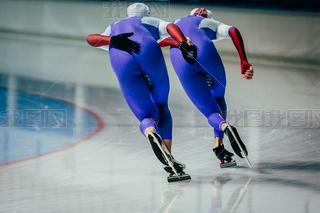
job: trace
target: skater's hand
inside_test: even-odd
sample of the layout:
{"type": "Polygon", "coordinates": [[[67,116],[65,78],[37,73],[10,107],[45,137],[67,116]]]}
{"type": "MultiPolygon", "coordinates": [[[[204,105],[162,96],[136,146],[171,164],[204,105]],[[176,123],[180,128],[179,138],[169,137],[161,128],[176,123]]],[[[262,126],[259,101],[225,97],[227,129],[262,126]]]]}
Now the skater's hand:
{"type": "Polygon", "coordinates": [[[188,45],[193,45],[193,44],[190,38],[189,37],[185,37],[187,38],[187,41],[188,45]]]}
{"type": "Polygon", "coordinates": [[[251,64],[245,61],[241,63],[241,76],[246,79],[248,80],[252,79],[253,75],[253,68],[251,64]]]}
{"type": "Polygon", "coordinates": [[[111,45],[116,48],[120,50],[122,50],[127,52],[130,54],[134,53],[138,53],[140,50],[140,44],[136,42],[129,39],[134,33],[132,32],[128,33],[125,33],[116,35],[111,37],[111,45]]]}
{"type": "Polygon", "coordinates": [[[188,41],[184,41],[180,43],[179,48],[182,52],[184,59],[190,64],[194,64],[196,61],[197,54],[197,50],[196,46],[191,43],[191,41],[187,42],[188,41]]]}

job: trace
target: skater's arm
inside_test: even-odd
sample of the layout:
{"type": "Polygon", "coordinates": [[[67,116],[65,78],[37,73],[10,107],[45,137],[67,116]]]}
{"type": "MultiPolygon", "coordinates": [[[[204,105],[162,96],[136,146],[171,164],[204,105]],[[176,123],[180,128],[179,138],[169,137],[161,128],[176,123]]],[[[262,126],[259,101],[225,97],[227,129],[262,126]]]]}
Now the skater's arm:
{"type": "Polygon", "coordinates": [[[179,45],[179,43],[174,39],[170,37],[166,38],[160,41],[159,43],[160,47],[168,47],[166,46],[172,47],[176,46],[177,48],[179,45]]]}
{"type": "MultiPolygon", "coordinates": [[[[108,36],[112,35],[111,34],[111,25],[109,25],[105,30],[102,34],[101,32],[101,35],[108,36]]],[[[109,46],[108,45],[97,47],[99,48],[106,51],[109,51],[109,46]]]]}
{"type": "Polygon", "coordinates": [[[134,32],[123,33],[116,35],[111,36],[111,26],[110,24],[102,34],[92,34],[87,37],[87,41],[89,45],[100,48],[107,51],[108,49],[107,45],[111,45],[115,48],[128,52],[130,54],[134,53],[138,53],[140,50],[140,44],[128,38],[132,36],[133,36],[134,32]]]}
{"type": "MultiPolygon", "coordinates": [[[[160,47],[168,47],[166,46],[173,47],[179,47],[179,43],[174,39],[170,37],[168,37],[160,41],[159,42],[160,47]]],[[[187,37],[187,42],[189,45],[193,45],[192,40],[191,42],[190,38],[187,37]]]]}
{"type": "Polygon", "coordinates": [[[88,44],[94,47],[98,47],[105,50],[108,50],[108,48],[104,46],[109,45],[110,45],[111,41],[111,35],[110,37],[111,31],[111,26],[109,25],[105,30],[103,33],[99,34],[92,34],[87,37],[87,40],[88,44]]]}
{"type": "Polygon", "coordinates": [[[87,37],[87,41],[91,46],[95,47],[99,47],[107,45],[112,45],[116,48],[127,52],[130,54],[134,53],[138,53],[140,50],[140,44],[134,41],[129,39],[133,34],[132,32],[130,33],[124,33],[116,35],[111,36],[107,36],[98,34],[92,34],[87,37]]]}
{"type": "Polygon", "coordinates": [[[239,30],[235,27],[231,27],[233,28],[230,28],[228,33],[234,44],[237,50],[240,57],[240,61],[243,62],[248,61],[247,58],[246,54],[242,37],[239,30]]]}
{"type": "Polygon", "coordinates": [[[181,30],[176,24],[171,23],[166,26],[166,29],[169,35],[174,39],[180,44],[183,42],[187,42],[187,38],[186,38],[181,30]]]}
{"type": "Polygon", "coordinates": [[[250,79],[252,79],[253,74],[253,70],[252,66],[248,61],[246,54],[242,37],[239,30],[235,27],[231,27],[228,32],[230,37],[232,40],[237,50],[240,57],[241,69],[241,73],[242,77],[249,80],[250,79]]]}
{"type": "Polygon", "coordinates": [[[231,38],[237,50],[240,57],[241,67],[241,75],[246,79],[251,79],[253,75],[253,71],[252,66],[248,61],[247,59],[245,50],[242,37],[238,29],[235,27],[228,25],[225,24],[219,21],[213,19],[205,18],[200,23],[199,28],[202,28],[208,30],[212,33],[206,33],[211,36],[209,36],[211,40],[215,41],[227,38],[231,38]]]}
{"type": "Polygon", "coordinates": [[[183,41],[187,41],[187,39],[184,35],[180,29],[177,25],[170,22],[165,21],[161,19],[154,17],[143,17],[141,20],[142,23],[145,24],[158,28],[159,36],[163,38],[164,37],[166,37],[170,36],[178,42],[179,44],[183,42],[183,41]]]}
{"type": "MultiPolygon", "coordinates": [[[[165,38],[159,42],[160,47],[168,47],[166,46],[173,47],[179,47],[179,43],[180,44],[176,39],[175,40],[169,32],[176,34],[176,32],[170,32],[172,31],[176,31],[176,29],[172,29],[176,27],[177,27],[179,32],[178,33],[183,35],[181,36],[180,34],[179,37],[185,37],[177,25],[175,24],[176,22],[172,25],[168,25],[171,24],[173,24],[168,22],[167,24],[162,26],[162,30],[167,36],[171,36],[172,37],[167,37],[165,38]],[[169,31],[168,29],[169,27],[169,31]]],[[[190,39],[186,38],[188,40],[186,41],[190,41],[190,39]]],[[[188,42],[189,43],[191,44],[191,42],[188,42]]],[[[185,39],[183,38],[182,38],[183,40],[185,39]]]]}
{"type": "Polygon", "coordinates": [[[158,18],[150,17],[143,17],[141,20],[142,23],[157,27],[158,29],[160,39],[161,37],[165,37],[170,36],[178,43],[178,46],[182,53],[184,58],[188,63],[193,64],[194,64],[196,60],[197,52],[196,47],[193,45],[188,43],[186,38],[183,33],[177,25],[169,22],[164,21],[158,18]]]}
{"type": "Polygon", "coordinates": [[[111,43],[111,36],[107,36],[99,34],[90,34],[87,38],[87,40],[88,44],[94,47],[99,47],[107,45],[110,45],[111,43]]]}
{"type": "Polygon", "coordinates": [[[182,53],[184,58],[189,64],[193,64],[196,62],[197,54],[197,49],[195,45],[193,45],[191,41],[187,39],[181,30],[176,24],[171,23],[166,26],[166,29],[168,33],[178,44],[178,46],[182,53]]]}
{"type": "Polygon", "coordinates": [[[205,18],[200,22],[199,27],[200,28],[204,30],[209,39],[215,42],[223,39],[230,38],[228,31],[232,26],[227,25],[222,23],[222,22],[212,19],[208,18],[205,18]]]}

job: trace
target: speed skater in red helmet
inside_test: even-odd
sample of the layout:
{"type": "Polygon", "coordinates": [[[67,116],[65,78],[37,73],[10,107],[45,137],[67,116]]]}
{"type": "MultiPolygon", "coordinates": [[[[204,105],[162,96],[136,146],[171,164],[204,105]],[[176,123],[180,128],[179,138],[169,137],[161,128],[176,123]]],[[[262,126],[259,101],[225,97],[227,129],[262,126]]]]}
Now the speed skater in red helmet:
{"type": "Polygon", "coordinates": [[[240,59],[240,73],[243,78],[249,80],[253,78],[253,70],[252,66],[248,61],[245,50],[242,37],[239,30],[236,27],[227,25],[217,20],[213,19],[213,13],[209,10],[205,8],[196,8],[191,11],[189,15],[174,22],[182,31],[187,38],[189,43],[193,43],[197,48],[197,54],[195,58],[196,63],[190,65],[184,61],[179,49],[178,43],[169,37],[164,39],[159,42],[160,46],[171,46],[170,51],[170,55],[172,64],[186,93],[193,103],[203,115],[207,118],[209,123],[214,128],[214,145],[213,150],[217,157],[221,163],[221,167],[232,166],[237,165],[233,159],[233,154],[225,149],[223,145],[223,137],[225,132],[228,137],[235,152],[239,157],[244,157],[248,154],[246,148],[237,131],[234,127],[227,123],[227,107],[225,99],[226,75],[223,63],[215,47],[214,42],[224,39],[231,38],[238,52],[240,59]]]}

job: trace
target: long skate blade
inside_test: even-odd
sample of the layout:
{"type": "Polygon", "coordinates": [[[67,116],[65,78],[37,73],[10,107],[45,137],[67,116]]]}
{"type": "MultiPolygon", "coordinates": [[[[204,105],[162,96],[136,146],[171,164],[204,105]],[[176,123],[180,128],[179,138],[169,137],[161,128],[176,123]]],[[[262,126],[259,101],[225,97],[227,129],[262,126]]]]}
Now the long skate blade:
{"type": "Polygon", "coordinates": [[[175,176],[177,175],[169,176],[167,179],[167,181],[170,182],[174,182],[187,180],[191,180],[191,176],[187,174],[182,174],[184,175],[175,176]]]}
{"type": "Polygon", "coordinates": [[[149,134],[148,139],[150,144],[157,158],[162,164],[166,165],[167,163],[161,151],[162,150],[159,150],[157,143],[155,141],[155,137],[154,137],[150,135],[149,134]]]}
{"type": "Polygon", "coordinates": [[[238,166],[236,165],[238,164],[234,161],[232,162],[220,164],[220,168],[225,168],[238,166]]]}
{"type": "Polygon", "coordinates": [[[250,168],[254,168],[253,167],[250,161],[249,162],[249,158],[246,156],[245,155],[245,159],[247,163],[250,168]]]}
{"type": "Polygon", "coordinates": [[[247,156],[242,147],[240,144],[240,143],[237,138],[231,127],[231,126],[228,125],[227,127],[233,136],[237,144],[240,149],[241,155],[242,157],[246,157],[247,156]]]}
{"type": "Polygon", "coordinates": [[[162,148],[158,140],[157,139],[153,141],[155,142],[162,153],[164,157],[168,164],[171,168],[175,174],[175,175],[179,177],[178,173],[174,167],[171,161],[166,154],[162,148]]]}
{"type": "Polygon", "coordinates": [[[227,127],[230,131],[234,138],[239,148],[240,148],[241,154],[245,159],[249,167],[249,168],[253,168],[253,167],[247,156],[239,142],[236,136],[235,135],[235,134],[230,126],[228,125],[227,127]]]}

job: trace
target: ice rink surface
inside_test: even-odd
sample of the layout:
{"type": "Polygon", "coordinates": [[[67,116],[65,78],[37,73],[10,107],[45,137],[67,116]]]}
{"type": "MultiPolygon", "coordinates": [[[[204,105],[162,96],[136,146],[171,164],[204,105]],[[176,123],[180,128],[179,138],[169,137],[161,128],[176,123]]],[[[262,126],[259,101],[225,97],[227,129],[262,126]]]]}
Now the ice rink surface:
{"type": "MultiPolygon", "coordinates": [[[[65,78],[76,79],[82,76],[93,78],[89,73],[94,69],[99,69],[102,73],[112,72],[108,63],[102,68],[94,64],[105,64],[106,55],[91,49],[84,43],[70,41],[65,44],[59,40],[8,36],[1,35],[0,44],[5,53],[18,60],[11,62],[14,70],[1,70],[0,81],[1,90],[0,167],[0,212],[10,213],[23,212],[91,212],[174,212],[253,213],[287,212],[294,213],[318,213],[320,208],[320,72],[319,67],[296,63],[283,63],[271,61],[267,59],[253,60],[255,75],[252,81],[243,80],[239,74],[239,65],[237,59],[223,56],[228,79],[227,92],[227,100],[229,112],[229,121],[237,127],[247,146],[254,169],[249,169],[243,159],[236,158],[239,166],[235,168],[220,169],[218,162],[212,151],[212,131],[204,117],[195,109],[182,90],[168,60],[167,61],[172,88],[170,99],[170,107],[174,121],[174,135],[173,154],[175,158],[188,166],[186,170],[192,177],[191,182],[167,183],[166,174],[157,160],[145,138],[139,132],[138,123],[123,100],[114,77],[110,77],[110,73],[95,78],[106,78],[116,86],[87,85],[79,83],[63,83],[65,78]],[[39,110],[44,113],[53,110],[61,110],[66,112],[67,117],[58,117],[48,126],[54,129],[50,132],[37,118],[39,110]],[[14,115],[8,112],[25,112],[25,110],[37,110],[26,121],[33,121],[25,128],[20,128],[14,115]],[[21,69],[28,63],[41,72],[33,76],[29,65],[25,75],[16,75],[14,69],[21,69]],[[41,80],[41,76],[45,76],[50,73],[56,77],[49,81],[41,80]],[[54,75],[54,69],[66,71],[61,75],[54,75]],[[18,149],[9,144],[17,144],[18,149]]],[[[226,139],[225,144],[230,151],[230,145],[226,139]]],[[[168,59],[167,50],[164,56],[168,59]]]]}
{"type": "MultiPolygon", "coordinates": [[[[236,168],[220,169],[211,149],[212,138],[210,129],[206,121],[194,108],[181,92],[170,96],[170,105],[174,120],[174,140],[173,151],[175,158],[187,164],[187,171],[192,177],[191,182],[166,183],[166,174],[153,154],[152,149],[138,130],[138,124],[124,102],[118,88],[102,88],[78,85],[66,85],[11,76],[1,75],[1,84],[8,87],[8,98],[1,102],[12,109],[14,101],[20,93],[14,90],[42,94],[35,104],[41,105],[48,102],[43,95],[65,99],[94,111],[105,124],[104,128],[91,138],[57,152],[42,156],[41,150],[31,159],[16,163],[2,164],[0,168],[0,212],[253,212],[293,212],[318,213],[320,196],[319,95],[319,71],[291,67],[256,64],[256,77],[251,82],[241,79],[238,73],[238,64],[227,60],[226,67],[228,71],[228,80],[227,97],[231,121],[237,126],[248,147],[250,159],[254,165],[254,169],[249,169],[243,159],[236,159],[240,165],[236,168]]],[[[20,138],[18,142],[25,143],[43,138],[42,130],[31,128],[28,137],[20,138]]],[[[84,129],[86,123],[74,113],[67,118],[72,120],[74,131],[84,129]]],[[[10,134],[16,134],[15,127],[1,128],[0,136],[10,142],[10,134]]],[[[67,139],[64,133],[56,136],[55,140],[49,137],[41,143],[58,143],[67,139]]],[[[36,145],[20,150],[21,153],[40,148],[36,145]]],[[[5,143],[1,141],[2,157],[11,149],[4,149],[5,143]]],[[[75,138],[70,136],[70,142],[74,143],[75,138]]],[[[225,145],[230,148],[227,140],[225,145]]]]}

